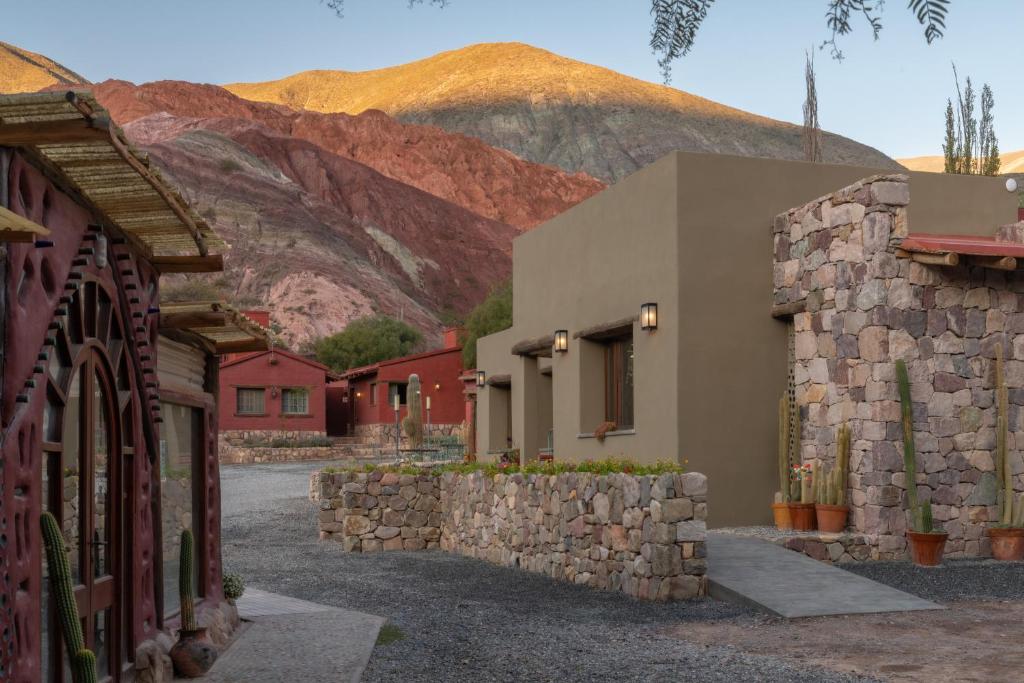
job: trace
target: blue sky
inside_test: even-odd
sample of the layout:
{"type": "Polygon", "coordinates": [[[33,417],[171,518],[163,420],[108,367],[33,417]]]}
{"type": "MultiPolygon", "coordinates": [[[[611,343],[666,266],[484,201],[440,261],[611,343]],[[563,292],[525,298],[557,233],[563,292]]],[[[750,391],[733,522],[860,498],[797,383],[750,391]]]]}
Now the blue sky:
{"type": "MultiPolygon", "coordinates": [[[[347,0],[344,19],[338,19],[318,0],[180,0],[172,3],[153,0],[105,0],[89,3],[66,0],[0,0],[3,9],[0,39],[45,54],[94,81],[115,77],[137,82],[171,79],[218,83],[272,79],[310,68],[364,70],[402,63],[477,42],[518,40],[647,80],[660,81],[656,61],[647,47],[650,24],[648,0],[452,0],[445,10],[425,5],[409,11],[406,0],[347,0]]],[[[1020,0],[952,0],[946,37],[929,46],[903,0],[889,0],[883,16],[884,29],[877,43],[862,23],[842,44],[847,59],[840,63],[817,51],[819,110],[823,127],[872,145],[893,156],[940,154],[945,100],[952,92],[951,61],[955,60],[962,74],[992,84],[996,101],[996,130],[1003,151],[1024,149],[1024,127],[1017,123],[1024,108],[1023,59],[1018,48],[1024,23],[1024,3],[1020,0]]],[[[711,10],[692,53],[675,65],[673,86],[745,110],[793,122],[802,120],[804,50],[826,38],[825,0],[719,0],[711,10]]]]}

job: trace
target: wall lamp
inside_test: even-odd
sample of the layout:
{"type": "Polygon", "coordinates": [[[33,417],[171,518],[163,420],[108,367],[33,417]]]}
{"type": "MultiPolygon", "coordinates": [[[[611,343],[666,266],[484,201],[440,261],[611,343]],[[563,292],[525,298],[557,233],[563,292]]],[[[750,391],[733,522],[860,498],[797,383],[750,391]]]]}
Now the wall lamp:
{"type": "Polygon", "coordinates": [[[553,350],[556,352],[565,353],[568,349],[568,331],[563,329],[559,330],[556,330],[554,334],[553,345],[553,350]]]}
{"type": "Polygon", "coordinates": [[[478,370],[476,374],[476,385],[479,387],[484,387],[486,384],[486,373],[482,370],[478,370]]]}
{"type": "Polygon", "coordinates": [[[439,382],[435,382],[434,386],[434,390],[438,392],[441,388],[441,384],[439,382]]]}
{"type": "Polygon", "coordinates": [[[658,310],[657,303],[651,303],[642,304],[640,314],[640,325],[642,330],[652,331],[657,329],[658,325],[658,310]]]}

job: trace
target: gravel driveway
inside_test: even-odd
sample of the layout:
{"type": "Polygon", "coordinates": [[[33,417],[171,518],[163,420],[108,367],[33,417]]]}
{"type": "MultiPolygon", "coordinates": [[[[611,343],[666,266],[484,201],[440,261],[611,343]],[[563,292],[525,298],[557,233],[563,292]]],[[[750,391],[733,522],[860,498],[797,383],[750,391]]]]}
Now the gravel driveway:
{"type": "MultiPolygon", "coordinates": [[[[763,619],[737,607],[711,600],[671,604],[645,603],[617,594],[551,581],[544,577],[438,551],[402,552],[363,555],[343,552],[340,545],[316,540],[315,506],[306,499],[309,473],[316,463],[223,466],[223,553],[226,570],[240,572],[251,586],[303,599],[384,616],[405,634],[404,638],[376,648],[364,681],[724,681],[823,682],[864,680],[729,648],[706,646],[677,639],[688,623],[722,620],[754,627],[763,619]]],[[[330,647],[331,635],[325,632],[323,647],[330,647]]]]}

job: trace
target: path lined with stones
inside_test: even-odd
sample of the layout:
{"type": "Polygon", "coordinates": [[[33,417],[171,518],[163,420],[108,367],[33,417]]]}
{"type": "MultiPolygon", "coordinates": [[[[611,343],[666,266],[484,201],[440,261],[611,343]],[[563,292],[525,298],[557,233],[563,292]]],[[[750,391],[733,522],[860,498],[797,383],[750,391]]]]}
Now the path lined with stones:
{"type": "MultiPolygon", "coordinates": [[[[761,681],[826,683],[867,680],[725,648],[711,647],[678,640],[678,627],[722,619],[754,624],[761,618],[746,609],[711,600],[670,604],[642,602],[617,594],[549,580],[544,577],[438,551],[371,553],[345,553],[339,544],[317,542],[316,505],[306,500],[309,474],[316,464],[294,463],[270,465],[227,466],[222,469],[224,503],[223,552],[226,570],[241,573],[251,587],[315,602],[382,616],[406,634],[402,640],[376,647],[363,681],[592,681],[761,681]],[[676,638],[665,634],[675,627],[676,638]]],[[[329,649],[335,636],[324,631],[321,646],[329,649]]]]}

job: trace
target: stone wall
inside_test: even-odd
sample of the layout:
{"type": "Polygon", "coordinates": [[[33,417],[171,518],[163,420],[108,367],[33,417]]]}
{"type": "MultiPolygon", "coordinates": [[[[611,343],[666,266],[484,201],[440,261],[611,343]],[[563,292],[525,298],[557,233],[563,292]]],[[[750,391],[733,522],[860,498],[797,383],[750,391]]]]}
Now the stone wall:
{"type": "MultiPolygon", "coordinates": [[[[851,526],[866,537],[876,559],[905,558],[907,522],[900,408],[894,361],[904,359],[911,380],[919,496],[932,501],[936,524],[950,533],[945,552],[950,557],[987,556],[990,552],[984,526],[997,517],[994,454],[993,368],[996,344],[1003,344],[1010,395],[1010,442],[1016,491],[1024,490],[1024,465],[1016,448],[1021,441],[1021,407],[1024,403],[1024,281],[1019,274],[965,264],[955,267],[923,265],[898,252],[900,241],[907,236],[910,187],[906,175],[874,176],[778,216],[774,226],[774,305],[804,310],[793,315],[796,397],[803,416],[802,459],[834,462],[837,427],[848,422],[852,431],[850,486],[851,526]]],[[[1000,239],[1014,239],[1019,230],[1009,226],[1000,231],[1000,239]]]]}
{"type": "MultiPolygon", "coordinates": [[[[396,425],[392,422],[386,423],[360,424],[354,426],[354,435],[366,443],[377,444],[393,447],[396,431],[396,425]]],[[[432,423],[428,426],[424,421],[424,434],[433,437],[454,436],[464,441],[466,432],[466,423],[439,424],[432,423]]],[[[402,447],[407,447],[407,438],[402,431],[401,436],[402,447]]]]}
{"type": "Polygon", "coordinates": [[[378,471],[371,472],[313,473],[309,497],[320,501],[319,524],[320,538],[338,541],[351,551],[410,550],[434,547],[592,587],[620,591],[644,600],[688,599],[705,593],[706,477],[697,473],[639,476],[620,474],[565,473],[551,476],[518,474],[489,476],[481,472],[403,475],[378,471]]]}
{"type": "Polygon", "coordinates": [[[270,430],[223,430],[218,433],[222,440],[231,446],[243,446],[248,442],[269,442],[275,439],[299,440],[317,437],[327,437],[326,432],[320,431],[270,430]]]}
{"type": "Polygon", "coordinates": [[[220,462],[226,464],[250,464],[280,462],[338,460],[356,457],[351,446],[343,445],[324,447],[285,447],[281,448],[261,447],[226,447],[222,444],[219,449],[220,462]]]}

